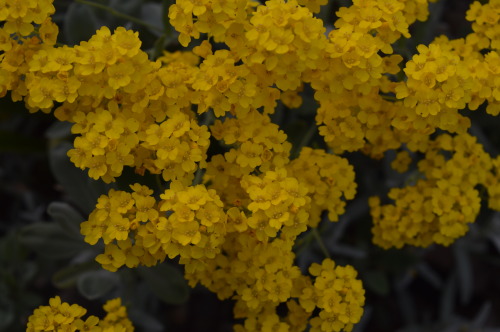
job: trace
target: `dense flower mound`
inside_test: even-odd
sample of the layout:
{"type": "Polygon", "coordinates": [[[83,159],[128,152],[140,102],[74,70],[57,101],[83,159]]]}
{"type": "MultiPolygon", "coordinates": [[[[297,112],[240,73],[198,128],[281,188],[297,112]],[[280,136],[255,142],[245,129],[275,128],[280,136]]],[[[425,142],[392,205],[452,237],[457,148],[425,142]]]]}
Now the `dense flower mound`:
{"type": "Polygon", "coordinates": [[[33,311],[35,312],[28,318],[27,332],[58,331],[75,331],[82,332],[86,331],[99,332],[133,332],[134,328],[130,320],[128,319],[126,307],[122,306],[120,298],[107,301],[103,308],[107,315],[102,319],[92,315],[83,320],[83,317],[88,310],[76,304],[71,304],[61,301],[59,296],[49,299],[49,306],[41,306],[33,311]]]}
{"type": "MultiPolygon", "coordinates": [[[[418,168],[424,178],[418,180],[415,185],[403,188],[392,188],[388,195],[396,203],[381,206],[379,197],[372,197],[370,201],[371,211],[374,222],[373,231],[375,244],[385,248],[393,246],[400,248],[405,244],[409,244],[426,247],[433,243],[449,245],[457,238],[462,236],[467,232],[469,224],[475,221],[480,209],[480,200],[479,191],[475,188],[479,185],[486,186],[492,171],[497,172],[491,159],[474,137],[467,134],[452,136],[444,134],[429,142],[424,151],[426,157],[418,162],[418,168]]],[[[490,197],[490,207],[494,203],[494,197],[490,197]]]]}
{"type": "MultiPolygon", "coordinates": [[[[429,45],[419,45],[416,54],[405,62],[392,48],[397,39],[410,37],[409,25],[428,16],[428,0],[354,0],[351,6],[341,8],[330,32],[316,15],[327,0],[269,0],[263,4],[250,0],[179,0],[169,8],[168,16],[182,46],[188,46],[192,39],[207,38],[190,51],[167,52],[152,61],[142,49],[138,33],[120,27],[113,31],[103,26],[88,40],[73,47],[56,45],[58,28],[49,17],[55,12],[50,0],[38,1],[10,0],[0,2],[0,97],[9,94],[14,101],[23,101],[30,111],[54,112],[58,120],[71,122],[75,146],[67,153],[75,166],[88,171],[89,177],[111,183],[122,175],[124,168],[131,168],[138,174],[155,174],[165,187],[160,190],[136,183],[127,191],[113,189],[99,198],[95,209],[80,227],[87,243],[103,242],[106,250],[95,259],[107,270],[115,271],[122,267],[152,266],[170,258],[178,258],[191,285],[202,284],[223,299],[235,299],[235,317],[243,319],[236,331],[351,331],[363,314],[364,290],[352,266],[337,266],[330,258],[311,266],[305,274],[296,266],[293,247],[299,235],[319,225],[323,211],[335,223],[357,191],[354,169],[341,153],[359,151],[377,160],[393,149],[398,154],[391,167],[404,174],[415,159],[418,163],[407,186],[390,190],[387,205],[378,196],[370,199],[374,243],[384,248],[438,244],[448,245],[465,234],[478,215],[481,201],[478,188],[486,188],[489,208],[500,210],[500,158],[493,159],[468,132],[471,124],[462,109],[477,110],[482,105],[491,116],[500,114],[500,0],[472,4],[465,18],[472,22],[473,33],[462,39],[437,38],[429,45]],[[302,105],[302,90],[311,87],[318,106],[314,121],[326,149],[303,147],[295,154],[286,134],[271,120],[279,101],[291,112],[302,105]],[[218,141],[217,153],[209,153],[210,142],[218,141]]],[[[86,309],[52,300],[50,306],[37,309],[27,325],[29,331],[99,327],[107,332],[107,319],[81,319],[86,309]]]]}

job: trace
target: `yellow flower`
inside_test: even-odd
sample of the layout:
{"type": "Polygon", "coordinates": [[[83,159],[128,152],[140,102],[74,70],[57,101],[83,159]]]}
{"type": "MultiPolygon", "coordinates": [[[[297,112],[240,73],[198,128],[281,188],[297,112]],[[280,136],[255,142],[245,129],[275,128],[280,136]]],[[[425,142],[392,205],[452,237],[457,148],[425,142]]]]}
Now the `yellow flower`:
{"type": "Polygon", "coordinates": [[[106,229],[102,236],[105,244],[109,244],[112,240],[124,240],[128,238],[129,231],[130,225],[130,219],[122,217],[122,215],[118,213],[112,212],[106,221],[106,229]]]}
{"type": "Polygon", "coordinates": [[[126,260],[126,256],[120,248],[114,244],[109,244],[105,246],[105,252],[97,256],[95,260],[102,265],[103,268],[112,272],[117,271],[120,267],[124,265],[126,260]]]}
{"type": "Polygon", "coordinates": [[[50,18],[48,18],[44,20],[39,29],[39,35],[42,40],[44,44],[52,46],[56,44],[57,38],[59,31],[58,27],[55,23],[54,24],[50,18]]]}
{"type": "Polygon", "coordinates": [[[248,225],[247,218],[245,215],[245,213],[238,208],[236,207],[231,207],[227,212],[228,219],[227,222],[229,229],[228,227],[228,232],[234,232],[232,231],[242,232],[246,231],[248,229],[248,225]]]}
{"type": "Polygon", "coordinates": [[[192,222],[187,221],[187,222],[178,223],[175,227],[172,235],[173,239],[177,240],[183,247],[191,243],[195,245],[199,243],[201,239],[201,234],[199,231],[199,224],[194,221],[190,221],[192,222]]]}
{"type": "Polygon", "coordinates": [[[403,173],[407,171],[410,164],[412,160],[408,151],[404,150],[397,153],[396,157],[391,163],[391,167],[400,173],[403,173]]]}
{"type": "Polygon", "coordinates": [[[185,191],[177,193],[177,196],[180,202],[185,204],[190,208],[194,210],[198,210],[201,206],[205,204],[207,200],[207,197],[201,189],[201,187],[190,187],[185,191]]]}
{"type": "Polygon", "coordinates": [[[130,30],[126,30],[126,29],[122,27],[118,27],[114,32],[111,38],[112,42],[116,45],[118,52],[123,56],[133,57],[140,51],[141,43],[140,39],[138,37],[138,32],[134,32],[130,30]]]}
{"type": "Polygon", "coordinates": [[[107,68],[107,73],[109,78],[108,81],[109,86],[116,90],[117,89],[127,86],[131,81],[131,76],[135,70],[133,66],[130,62],[124,62],[113,65],[107,68]]]}
{"type": "Polygon", "coordinates": [[[240,153],[238,155],[236,159],[237,163],[242,167],[250,166],[250,167],[254,168],[262,164],[262,160],[260,156],[263,151],[263,147],[258,144],[253,144],[250,142],[246,142],[241,145],[240,149],[240,153]]]}

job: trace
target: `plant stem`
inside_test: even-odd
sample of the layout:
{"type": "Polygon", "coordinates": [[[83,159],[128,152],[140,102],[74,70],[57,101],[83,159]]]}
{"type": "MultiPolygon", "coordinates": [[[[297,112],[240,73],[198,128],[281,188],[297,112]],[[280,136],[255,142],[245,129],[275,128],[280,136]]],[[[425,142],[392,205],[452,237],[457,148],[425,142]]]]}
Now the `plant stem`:
{"type": "Polygon", "coordinates": [[[159,190],[164,191],[165,189],[165,188],[162,182],[162,178],[160,174],[156,174],[155,177],[157,187],[158,185],[159,190]]]}
{"type": "Polygon", "coordinates": [[[193,181],[193,186],[195,186],[202,183],[203,177],[203,176],[205,172],[203,169],[199,168],[195,174],[195,177],[193,181]]]}
{"type": "Polygon", "coordinates": [[[205,112],[205,116],[203,120],[200,124],[200,126],[202,126],[204,125],[208,127],[213,124],[215,120],[215,116],[212,110],[210,109],[205,112]]]}
{"type": "Polygon", "coordinates": [[[93,7],[103,10],[117,17],[120,17],[129,21],[156,31],[163,33],[163,29],[157,27],[137,18],[123,13],[116,10],[108,6],[90,1],[84,0],[75,0],[75,2],[93,7]]]}
{"type": "Polygon", "coordinates": [[[313,228],[311,231],[313,235],[316,239],[321,250],[325,256],[325,257],[330,259],[331,257],[322,239],[321,238],[320,233],[319,233],[317,228],[313,228]]]}
{"type": "Polygon", "coordinates": [[[302,149],[304,147],[308,146],[311,140],[314,136],[315,134],[318,130],[316,123],[313,123],[308,129],[307,131],[302,138],[302,139],[299,144],[294,150],[292,154],[291,159],[295,158],[299,156],[302,149]]]}

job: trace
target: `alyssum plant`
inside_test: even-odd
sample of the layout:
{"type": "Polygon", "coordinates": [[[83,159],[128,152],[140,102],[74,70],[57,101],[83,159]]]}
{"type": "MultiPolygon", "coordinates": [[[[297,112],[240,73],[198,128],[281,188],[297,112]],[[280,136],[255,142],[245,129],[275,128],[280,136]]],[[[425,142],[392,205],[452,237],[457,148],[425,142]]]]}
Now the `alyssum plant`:
{"type": "MultiPolygon", "coordinates": [[[[345,212],[345,204],[356,195],[355,173],[343,153],[360,151],[376,160],[389,150],[399,151],[392,168],[405,173],[416,151],[423,156],[418,162],[419,177],[414,184],[388,192],[392,203],[383,205],[377,196],[370,199],[374,243],[381,247],[448,245],[465,234],[478,215],[481,201],[477,186],[486,187],[488,207],[500,211],[500,158],[492,158],[468,131],[471,121],[458,110],[475,110],[485,103],[488,114],[500,113],[500,0],[481,5],[477,0],[466,13],[474,31],[463,39],[436,38],[430,45],[419,45],[417,54],[403,64],[403,56],[394,53],[393,44],[401,38],[410,38],[409,25],[428,16],[428,0],[354,0],[352,6],[339,8],[333,30],[326,34],[325,22],[314,16],[327,0],[269,0],[263,4],[250,0],[179,0],[167,11],[171,25],[177,30],[179,43],[186,48],[192,39],[208,37],[191,51],[167,53],[152,61],[142,49],[138,33],[119,27],[113,32],[103,26],[90,39],[73,47],[57,44],[58,28],[50,19],[55,10],[51,0],[5,0],[0,2],[0,95],[24,102],[29,112],[52,112],[57,119],[73,123],[74,147],[67,153],[76,167],[87,170],[90,177],[110,183],[120,177],[124,168],[133,168],[137,174],[158,174],[168,189],[152,188],[136,182],[126,191],[112,189],[100,198],[80,230],[90,245],[102,241],[106,250],[95,258],[106,270],[115,271],[123,267],[153,266],[169,258],[179,258],[191,287],[200,283],[223,299],[235,299],[234,316],[244,320],[234,331],[350,331],[362,316],[366,294],[354,268],[336,265],[330,258],[310,266],[306,275],[294,264],[294,242],[300,234],[318,226],[323,211],[333,223],[345,212]],[[291,158],[292,144],[271,118],[280,100],[291,112],[300,105],[303,85],[312,87],[318,106],[315,119],[326,148],[303,147],[291,158]],[[225,151],[209,155],[210,138],[217,140],[225,151]],[[213,120],[201,124],[198,116],[209,111],[213,120]],[[287,310],[277,312],[278,305],[285,305],[287,310]],[[214,52],[210,40],[219,45],[214,52]]],[[[61,302],[58,296],[32,313],[26,331],[133,331],[119,298],[105,304],[105,318],[85,317],[85,308],[61,302]]]]}

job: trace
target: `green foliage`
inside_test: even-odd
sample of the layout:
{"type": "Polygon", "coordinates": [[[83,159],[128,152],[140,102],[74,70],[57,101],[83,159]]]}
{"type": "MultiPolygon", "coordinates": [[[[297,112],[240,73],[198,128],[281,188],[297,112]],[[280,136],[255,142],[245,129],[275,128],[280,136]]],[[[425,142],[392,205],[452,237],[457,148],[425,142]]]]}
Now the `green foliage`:
{"type": "Polygon", "coordinates": [[[28,259],[28,251],[20,245],[17,232],[10,232],[0,239],[0,295],[0,329],[2,331],[20,331],[20,324],[24,323],[22,319],[32,312],[32,308],[41,304],[44,299],[37,292],[33,292],[30,287],[39,271],[39,266],[34,262],[28,259]]]}
{"type": "Polygon", "coordinates": [[[63,31],[66,43],[69,45],[76,45],[83,41],[88,40],[100,26],[100,23],[95,11],[88,6],[74,2],[69,7],[64,19],[64,27],[63,31]]]}
{"type": "Polygon", "coordinates": [[[98,299],[102,297],[107,294],[116,287],[119,281],[119,277],[117,274],[107,271],[98,269],[100,270],[85,272],[79,275],[77,279],[77,288],[81,295],[90,300],[98,299]]]}
{"type": "Polygon", "coordinates": [[[57,224],[52,222],[42,223],[44,222],[39,222],[27,226],[23,228],[20,234],[20,243],[32,250],[44,258],[57,260],[62,259],[67,259],[72,257],[88,246],[84,242],[68,233],[57,224]]]}
{"type": "Polygon", "coordinates": [[[75,287],[79,278],[85,275],[90,272],[98,270],[99,266],[95,261],[89,261],[85,262],[63,267],[53,274],[52,278],[52,282],[54,286],[60,289],[71,288],[75,287]]]}
{"type": "Polygon", "coordinates": [[[139,275],[145,280],[146,284],[155,295],[161,300],[169,304],[181,304],[187,301],[189,293],[187,284],[181,272],[167,263],[163,263],[154,267],[148,268],[142,267],[138,268],[139,275]]]}
{"type": "Polygon", "coordinates": [[[64,141],[52,147],[49,151],[49,159],[52,172],[58,183],[64,188],[69,200],[79,208],[83,212],[87,215],[93,210],[98,197],[109,190],[109,186],[101,181],[97,181],[89,178],[85,172],[75,167],[70,161],[67,155],[68,150],[72,148],[71,144],[64,141]]]}

